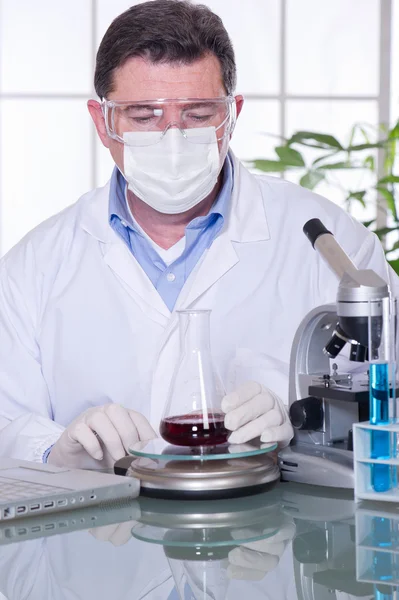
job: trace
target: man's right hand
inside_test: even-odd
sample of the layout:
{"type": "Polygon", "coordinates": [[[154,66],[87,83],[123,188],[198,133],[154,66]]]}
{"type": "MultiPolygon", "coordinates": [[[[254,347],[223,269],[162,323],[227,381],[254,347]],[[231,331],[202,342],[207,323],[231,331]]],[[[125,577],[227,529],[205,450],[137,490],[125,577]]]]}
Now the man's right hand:
{"type": "Polygon", "coordinates": [[[126,455],[129,447],[136,442],[153,439],[157,435],[147,420],[143,415],[135,411],[127,409],[120,405],[111,403],[98,407],[94,407],[87,410],[80,415],[67,427],[53,447],[48,457],[48,463],[58,466],[64,466],[72,468],[87,468],[95,469],[112,467],[116,461],[126,455]]]}

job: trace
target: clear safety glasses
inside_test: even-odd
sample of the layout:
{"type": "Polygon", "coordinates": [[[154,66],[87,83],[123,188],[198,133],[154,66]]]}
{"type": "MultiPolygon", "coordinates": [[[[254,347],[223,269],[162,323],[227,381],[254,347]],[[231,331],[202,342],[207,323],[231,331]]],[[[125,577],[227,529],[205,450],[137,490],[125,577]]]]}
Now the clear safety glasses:
{"type": "Polygon", "coordinates": [[[214,128],[215,133],[214,140],[216,142],[230,136],[233,131],[236,120],[236,108],[234,96],[227,96],[218,98],[204,99],[185,98],[181,99],[164,99],[144,101],[118,102],[104,99],[101,103],[106,125],[107,132],[110,137],[124,144],[142,146],[151,145],[159,142],[171,126],[179,128],[183,136],[192,143],[209,143],[209,136],[195,135],[195,129],[208,128],[214,128]],[[137,135],[144,132],[148,135],[137,135]]]}

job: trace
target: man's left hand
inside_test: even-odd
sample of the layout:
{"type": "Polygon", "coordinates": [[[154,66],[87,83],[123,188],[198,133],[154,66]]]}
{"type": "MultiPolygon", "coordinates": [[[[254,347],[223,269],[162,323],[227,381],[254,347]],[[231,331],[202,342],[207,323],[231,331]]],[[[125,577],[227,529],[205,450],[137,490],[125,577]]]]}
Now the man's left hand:
{"type": "Polygon", "coordinates": [[[235,444],[241,444],[260,436],[262,443],[280,443],[281,446],[288,445],[293,436],[293,429],[289,419],[287,411],[282,401],[275,393],[256,382],[246,382],[234,392],[225,396],[222,401],[222,409],[225,414],[225,427],[232,431],[228,441],[235,444]]]}

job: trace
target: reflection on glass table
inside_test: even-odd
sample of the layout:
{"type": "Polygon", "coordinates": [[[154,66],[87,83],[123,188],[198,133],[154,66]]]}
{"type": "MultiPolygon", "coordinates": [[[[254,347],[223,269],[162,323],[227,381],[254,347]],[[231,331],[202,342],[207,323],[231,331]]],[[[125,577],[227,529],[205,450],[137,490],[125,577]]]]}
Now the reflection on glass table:
{"type": "Polygon", "coordinates": [[[70,510],[18,519],[8,523],[7,521],[0,522],[0,546],[14,543],[43,538],[95,528],[135,521],[140,512],[136,500],[126,499],[107,505],[99,505],[80,509],[70,510]]]}
{"type": "Polygon", "coordinates": [[[188,502],[168,500],[163,501],[142,497],[138,499],[141,511],[139,522],[131,531],[134,537],[148,543],[162,546],[172,572],[179,598],[192,598],[196,600],[225,600],[232,579],[255,581],[264,579],[267,573],[275,568],[288,543],[292,540],[295,530],[292,518],[282,512],[279,501],[281,496],[276,492],[261,494],[244,499],[188,502]]]}
{"type": "Polygon", "coordinates": [[[356,513],[356,550],[357,576],[360,581],[374,583],[375,600],[396,600],[399,596],[399,516],[396,505],[382,505],[377,502],[363,502],[358,507],[356,513]]]}
{"type": "Polygon", "coordinates": [[[352,491],[341,489],[336,490],[306,485],[297,484],[292,486],[283,486],[282,499],[283,511],[293,516],[296,527],[296,532],[292,547],[295,584],[298,600],[354,600],[358,598],[374,600],[373,586],[369,583],[358,581],[356,576],[355,547],[355,505],[352,491]]]}
{"type": "Polygon", "coordinates": [[[193,501],[160,500],[142,497],[108,512],[94,508],[32,519],[21,519],[18,526],[30,532],[18,538],[6,523],[0,523],[0,591],[10,600],[67,600],[72,597],[93,600],[116,598],[120,600],[250,600],[351,600],[360,599],[397,600],[396,584],[385,581],[366,581],[356,577],[355,558],[365,552],[373,559],[373,552],[397,551],[397,516],[394,509],[387,526],[386,515],[370,511],[358,525],[358,548],[355,547],[355,515],[362,515],[363,506],[356,511],[351,492],[287,483],[255,496],[227,500],[193,501]],[[370,547],[374,538],[376,548],[370,547]]]}
{"type": "Polygon", "coordinates": [[[223,600],[229,597],[229,580],[267,581],[267,574],[277,570],[291,540],[292,562],[297,600],[353,600],[357,598],[373,599],[373,585],[356,580],[354,508],[352,491],[327,489],[297,484],[282,484],[272,491],[249,498],[226,501],[194,503],[173,501],[158,501],[143,497],[138,500],[141,510],[139,522],[132,530],[133,537],[154,545],[162,545],[172,571],[179,595],[175,598],[211,599],[223,600]]]}

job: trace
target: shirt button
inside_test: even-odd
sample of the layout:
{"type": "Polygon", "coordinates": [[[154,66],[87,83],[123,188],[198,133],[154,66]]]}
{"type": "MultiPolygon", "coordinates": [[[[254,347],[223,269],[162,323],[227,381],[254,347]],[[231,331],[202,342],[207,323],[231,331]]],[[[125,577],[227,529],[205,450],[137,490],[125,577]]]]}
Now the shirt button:
{"type": "Polygon", "coordinates": [[[168,282],[172,282],[175,281],[176,277],[175,274],[170,272],[166,276],[166,278],[168,282]]]}
{"type": "Polygon", "coordinates": [[[121,223],[122,226],[126,228],[127,228],[127,224],[126,221],[122,220],[121,223]]]}

